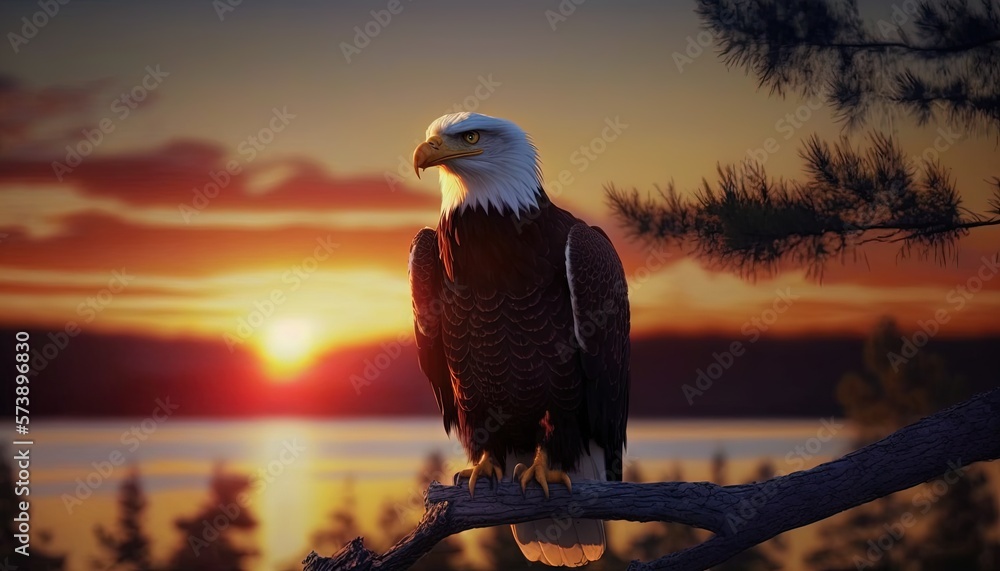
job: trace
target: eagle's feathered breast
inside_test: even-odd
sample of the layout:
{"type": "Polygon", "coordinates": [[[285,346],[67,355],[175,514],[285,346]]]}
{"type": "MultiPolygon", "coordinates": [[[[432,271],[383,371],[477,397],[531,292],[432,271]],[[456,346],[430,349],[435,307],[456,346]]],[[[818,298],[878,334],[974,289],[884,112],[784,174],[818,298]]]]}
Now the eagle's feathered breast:
{"type": "MultiPolygon", "coordinates": [[[[448,428],[455,426],[471,458],[487,450],[502,462],[508,451],[532,451],[538,442],[546,439],[551,459],[568,468],[574,466],[587,442],[593,439],[609,450],[622,449],[625,427],[601,426],[593,411],[614,403],[598,403],[598,399],[616,400],[627,409],[627,397],[618,394],[627,389],[627,355],[615,355],[620,379],[592,378],[605,373],[589,365],[584,354],[589,337],[581,339],[567,264],[568,244],[575,227],[593,231],[573,215],[551,204],[541,190],[538,207],[519,214],[466,208],[441,219],[437,231],[425,230],[415,238],[411,254],[411,274],[421,366],[432,382],[448,428]]],[[[620,338],[623,328],[627,352],[628,321],[626,300],[623,315],[609,315],[620,338]]],[[[609,477],[620,471],[620,454],[608,458],[609,477]],[[618,460],[617,471],[610,465],[618,460]]],[[[624,296],[625,292],[608,287],[601,296],[624,296]]],[[[625,279],[611,271],[610,280],[625,279]]]]}

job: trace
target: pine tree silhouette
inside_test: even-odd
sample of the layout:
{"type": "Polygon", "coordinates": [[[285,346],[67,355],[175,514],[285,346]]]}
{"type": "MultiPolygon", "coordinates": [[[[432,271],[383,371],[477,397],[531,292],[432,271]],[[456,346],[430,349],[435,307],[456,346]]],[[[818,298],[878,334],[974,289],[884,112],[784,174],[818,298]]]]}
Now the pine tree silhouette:
{"type": "Polygon", "coordinates": [[[935,507],[931,531],[925,539],[911,549],[912,559],[922,561],[923,571],[950,571],[955,569],[984,570],[994,570],[1000,567],[1000,541],[991,536],[997,529],[998,516],[996,501],[991,488],[989,479],[981,468],[974,466],[965,468],[965,474],[947,490],[935,507]]]}
{"type": "Polygon", "coordinates": [[[905,571],[912,569],[906,548],[911,540],[907,535],[893,536],[883,527],[889,522],[898,522],[906,511],[906,503],[895,496],[888,496],[841,514],[830,523],[822,525],[819,529],[820,546],[805,555],[805,562],[809,568],[818,571],[854,571],[861,569],[876,571],[905,571]]]}
{"type": "MultiPolygon", "coordinates": [[[[433,451],[426,459],[423,466],[419,469],[412,493],[406,498],[396,500],[388,499],[382,506],[379,519],[379,524],[387,547],[396,543],[413,529],[423,512],[422,501],[414,505],[432,481],[449,482],[451,477],[446,473],[447,467],[444,457],[439,451],[433,451]]],[[[411,567],[411,571],[461,571],[470,568],[462,560],[464,553],[463,543],[458,536],[450,536],[438,543],[411,567]]]]}
{"type": "Polygon", "coordinates": [[[197,514],[189,518],[180,518],[174,522],[184,541],[171,558],[170,569],[178,571],[243,571],[248,560],[258,555],[257,549],[239,546],[234,535],[238,532],[251,533],[258,525],[247,504],[247,491],[251,486],[250,478],[241,474],[227,473],[219,463],[215,468],[210,484],[210,498],[197,514]]]}
{"type": "Polygon", "coordinates": [[[95,561],[92,566],[95,570],[122,571],[148,571],[152,569],[150,557],[150,541],[143,529],[143,520],[147,501],[142,489],[138,469],[133,468],[120,485],[118,503],[119,509],[118,530],[110,531],[98,524],[94,531],[98,544],[108,555],[95,561]]]}
{"type": "Polygon", "coordinates": [[[329,522],[327,527],[316,532],[313,537],[312,542],[316,551],[322,553],[326,552],[333,553],[339,550],[350,541],[362,535],[357,516],[357,503],[353,476],[349,474],[344,483],[344,497],[342,503],[328,515],[329,522]]]}
{"type": "MultiPolygon", "coordinates": [[[[997,532],[996,502],[985,474],[977,467],[967,467],[960,478],[927,510],[916,507],[906,494],[895,494],[851,510],[820,527],[821,547],[806,555],[806,564],[818,571],[846,571],[860,569],[883,571],[907,571],[919,563],[921,570],[994,570],[999,546],[991,536],[997,532]],[[931,525],[926,533],[903,523],[912,519],[930,518],[931,525]]],[[[924,348],[914,355],[903,350],[906,338],[892,319],[885,318],[875,327],[864,346],[865,370],[847,374],[838,385],[837,396],[847,417],[858,430],[855,446],[862,446],[964,398],[963,381],[949,372],[942,359],[924,348]]]]}
{"type": "Polygon", "coordinates": [[[942,359],[924,348],[914,354],[905,348],[906,337],[892,318],[883,318],[874,328],[864,346],[864,370],[846,374],[837,386],[837,398],[848,418],[855,422],[859,431],[856,445],[860,447],[875,441],[900,428],[961,400],[966,392],[964,379],[950,373],[942,359]]]}

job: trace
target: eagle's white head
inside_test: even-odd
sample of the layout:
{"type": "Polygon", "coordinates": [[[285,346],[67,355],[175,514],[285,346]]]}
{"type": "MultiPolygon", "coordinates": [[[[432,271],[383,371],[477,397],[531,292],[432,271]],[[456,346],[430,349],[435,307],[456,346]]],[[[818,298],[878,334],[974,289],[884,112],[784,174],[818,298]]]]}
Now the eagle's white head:
{"type": "Polygon", "coordinates": [[[492,207],[498,212],[510,211],[517,215],[522,211],[537,205],[542,186],[542,173],[537,151],[529,136],[515,124],[506,120],[476,113],[463,112],[445,115],[432,122],[426,131],[426,140],[415,149],[412,162],[419,178],[421,169],[440,165],[440,185],[442,196],[442,216],[448,217],[452,212],[481,207],[488,213],[492,207]]]}

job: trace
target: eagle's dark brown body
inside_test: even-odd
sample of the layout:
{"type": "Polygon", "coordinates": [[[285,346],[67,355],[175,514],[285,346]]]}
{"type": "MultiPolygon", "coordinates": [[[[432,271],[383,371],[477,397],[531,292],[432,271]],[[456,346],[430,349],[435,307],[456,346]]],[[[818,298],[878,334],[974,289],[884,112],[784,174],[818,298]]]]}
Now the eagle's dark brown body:
{"type": "Polygon", "coordinates": [[[568,470],[574,469],[591,440],[604,449],[607,480],[620,480],[628,403],[629,367],[629,310],[623,266],[605,234],[556,206],[539,190],[538,207],[519,214],[479,208],[460,210],[442,218],[436,231],[427,228],[416,235],[411,248],[410,274],[421,368],[430,380],[448,430],[455,426],[471,459],[477,460],[486,450],[503,465],[509,453],[530,454],[542,443],[552,461],[568,470]]]}

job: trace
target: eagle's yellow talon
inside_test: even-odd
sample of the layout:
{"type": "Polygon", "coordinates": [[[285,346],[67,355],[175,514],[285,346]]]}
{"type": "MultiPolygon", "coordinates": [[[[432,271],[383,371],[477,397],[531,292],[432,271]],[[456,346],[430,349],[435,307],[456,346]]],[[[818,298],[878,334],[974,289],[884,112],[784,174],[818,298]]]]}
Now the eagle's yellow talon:
{"type": "Polygon", "coordinates": [[[488,452],[484,452],[479,462],[475,464],[472,468],[465,469],[459,472],[458,477],[469,477],[469,485],[470,497],[474,498],[475,492],[475,487],[479,476],[484,476],[491,478],[495,478],[498,483],[502,478],[502,470],[496,462],[488,452]]]}
{"type": "Polygon", "coordinates": [[[550,469],[547,455],[540,447],[536,453],[535,457],[531,466],[525,469],[523,465],[519,465],[515,467],[514,474],[515,478],[518,478],[521,484],[522,492],[526,492],[526,486],[532,479],[539,483],[543,491],[545,497],[549,499],[549,483],[563,483],[571,493],[572,489],[571,480],[567,473],[559,470],[550,469]]]}
{"type": "Polygon", "coordinates": [[[535,470],[535,479],[540,485],[546,498],[549,498],[549,492],[548,485],[544,476],[541,470],[535,470]]]}

